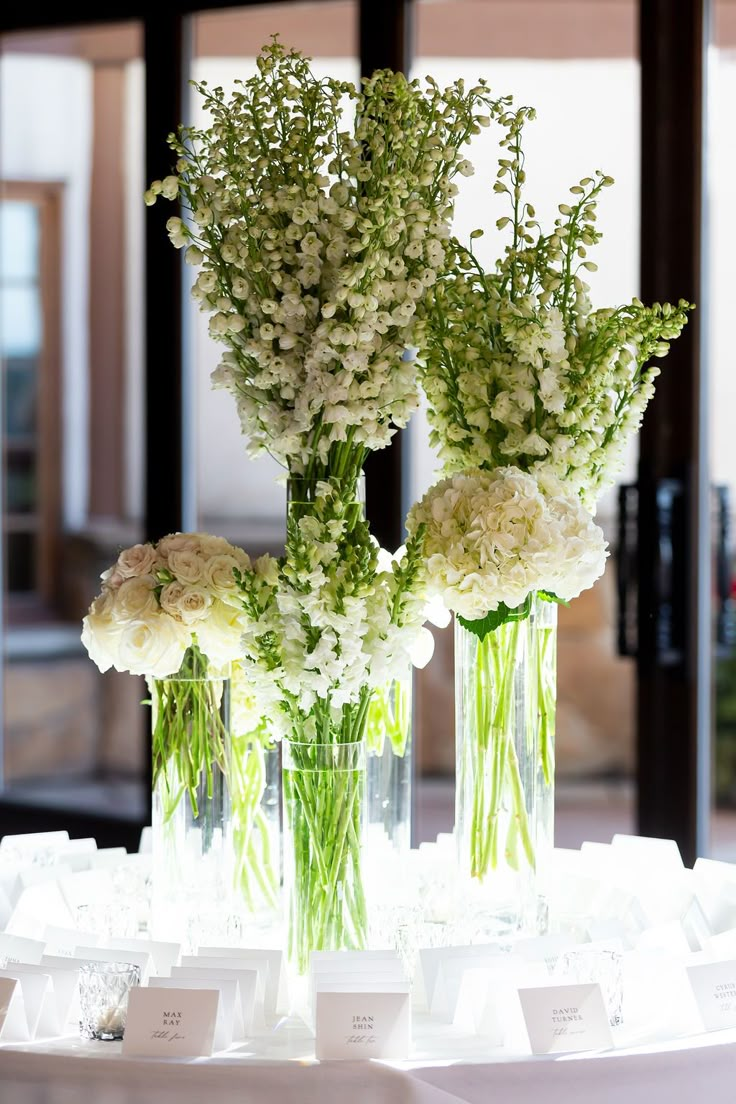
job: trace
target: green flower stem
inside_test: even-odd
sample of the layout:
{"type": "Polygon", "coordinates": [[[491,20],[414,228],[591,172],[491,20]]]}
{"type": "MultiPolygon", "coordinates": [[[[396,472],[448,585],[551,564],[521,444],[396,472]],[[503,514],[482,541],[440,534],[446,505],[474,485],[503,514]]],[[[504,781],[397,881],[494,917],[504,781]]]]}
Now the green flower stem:
{"type": "Polygon", "coordinates": [[[497,869],[501,856],[500,834],[504,809],[508,803],[510,814],[503,854],[505,861],[514,869],[519,869],[522,855],[533,870],[535,857],[524,792],[514,740],[515,714],[514,691],[515,668],[521,633],[526,631],[526,621],[510,621],[490,632],[475,645],[475,663],[472,671],[465,674],[466,709],[474,731],[468,733],[464,754],[471,777],[472,793],[470,835],[470,876],[483,880],[491,870],[497,869]]]}
{"type": "Polygon", "coordinates": [[[411,712],[410,707],[411,695],[404,679],[397,678],[379,689],[374,690],[369,703],[366,730],[366,744],[368,752],[375,755],[383,755],[385,739],[389,739],[394,755],[403,758],[406,753],[409,739],[411,723],[411,712]]]}
{"type": "Polygon", "coordinates": [[[231,788],[231,801],[234,827],[233,838],[236,862],[235,886],[240,891],[249,910],[257,909],[259,896],[266,907],[275,908],[278,902],[279,877],[273,861],[272,846],[268,822],[260,808],[266,784],[266,748],[260,739],[247,736],[233,737],[231,788]]]}
{"type": "Polygon", "coordinates": [[[553,782],[554,772],[554,754],[556,699],[556,630],[550,626],[537,629],[537,645],[540,653],[536,663],[537,673],[537,700],[540,755],[545,785],[549,785],[553,782]]]}
{"type": "Polygon", "coordinates": [[[169,822],[184,794],[188,795],[194,818],[198,817],[202,783],[204,779],[206,797],[212,798],[216,770],[228,775],[228,723],[221,710],[226,680],[208,675],[207,660],[194,644],[188,649],[181,670],[171,678],[152,680],[153,731],[152,735],[153,777],[154,789],[160,784],[164,821],[169,822]]]}

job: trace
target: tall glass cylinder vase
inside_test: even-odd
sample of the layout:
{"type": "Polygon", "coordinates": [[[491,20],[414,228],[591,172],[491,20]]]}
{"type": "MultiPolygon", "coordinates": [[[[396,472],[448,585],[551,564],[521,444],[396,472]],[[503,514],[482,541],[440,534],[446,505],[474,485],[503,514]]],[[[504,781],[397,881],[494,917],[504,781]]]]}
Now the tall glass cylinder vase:
{"type": "Polygon", "coordinates": [[[310,953],[315,950],[363,949],[366,945],[367,917],[362,871],[365,777],[365,741],[318,743],[287,740],[283,742],[284,860],[284,888],[288,912],[288,956],[296,972],[302,975],[308,970],[310,953]]]}
{"type": "Polygon", "coordinates": [[[408,667],[383,687],[374,690],[369,707],[366,728],[367,766],[366,815],[367,825],[367,846],[378,861],[402,861],[409,851],[411,842],[412,756],[412,668],[408,667]]]}
{"type": "Polygon", "coordinates": [[[234,860],[234,938],[253,947],[270,940],[281,921],[281,831],[280,808],[280,759],[277,745],[268,741],[259,732],[241,735],[234,731],[232,738],[231,792],[234,860]]]}
{"type": "Polygon", "coordinates": [[[456,831],[459,865],[465,876],[467,895],[460,908],[467,939],[481,939],[523,931],[534,933],[546,929],[546,904],[538,875],[553,844],[554,792],[554,740],[556,633],[556,606],[534,595],[530,617],[503,624],[480,639],[456,621],[455,638],[456,700],[456,831]]]}
{"type": "Polygon", "coordinates": [[[180,671],[167,678],[151,680],[153,738],[152,933],[155,938],[177,941],[190,950],[201,944],[226,941],[231,914],[235,871],[232,831],[232,812],[229,788],[230,747],[229,696],[229,672],[212,672],[204,655],[194,645],[187,651],[180,671]]]}

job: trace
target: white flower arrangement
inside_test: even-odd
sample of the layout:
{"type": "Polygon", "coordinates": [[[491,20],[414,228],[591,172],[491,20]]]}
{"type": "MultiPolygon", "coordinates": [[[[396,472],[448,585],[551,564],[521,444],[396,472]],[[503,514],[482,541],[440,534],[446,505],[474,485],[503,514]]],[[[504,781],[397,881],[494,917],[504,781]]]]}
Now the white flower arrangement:
{"type": "Polygon", "coordinates": [[[454,175],[473,172],[460,152],[471,136],[502,112],[505,101],[492,99],[483,81],[467,91],[461,81],[442,91],[431,78],[424,86],[389,71],[378,72],[358,90],[350,83],[313,77],[306,58],[274,41],[258,57],[258,75],[239,83],[229,100],[220,88],[197,87],[213,120],[208,130],[183,129],[169,141],[177,156],[176,174],[152,183],[145,200],[180,199],[190,218],[168,220],[171,240],[200,271],[192,293],[210,319],[210,333],[228,348],[212,380],[234,396],[250,454],[268,451],[294,474],[339,476],[348,462],[356,475],[368,451],[386,446],[397,427],[403,427],[418,404],[417,370],[405,350],[419,344],[428,294],[444,267],[455,193],[454,175]]]}
{"type": "Polygon", "coordinates": [[[431,635],[424,629],[425,601],[420,543],[413,542],[393,559],[382,553],[363,520],[355,518],[355,503],[344,501],[334,483],[320,482],[308,513],[290,516],[287,529],[287,554],[281,561],[264,557],[240,574],[246,616],[243,630],[244,668],[262,712],[269,716],[273,735],[320,742],[345,741],[365,724],[365,707],[373,688],[385,685],[393,670],[426,663],[431,655],[431,635]]]}
{"type": "Polygon", "coordinates": [[[592,585],[603,572],[607,555],[605,537],[577,496],[548,480],[543,490],[535,476],[512,467],[489,471],[474,469],[452,475],[435,484],[411,510],[407,523],[409,533],[422,531],[428,590],[441,597],[448,609],[463,617],[463,623],[480,621],[495,613],[487,628],[502,622],[510,611],[522,610],[535,591],[567,602],[592,585]]]}
{"type": "Polygon", "coordinates": [[[616,308],[593,310],[584,273],[597,267],[586,255],[601,236],[594,226],[599,192],[614,182],[600,172],[572,187],[570,204],[562,204],[551,234],[541,232],[533,207],[522,199],[525,179],[521,132],[535,112],[524,108],[504,116],[506,156],[500,160],[494,191],[509,198],[513,212],[497,220],[499,229],[509,228],[511,239],[494,271],[484,271],[471,250],[456,241],[447,243],[448,271],[432,290],[433,299],[422,383],[428,399],[431,436],[447,472],[476,467],[490,469],[511,465],[532,472],[548,472],[565,481],[566,488],[581,495],[591,508],[620,471],[627,441],[638,428],[660,370],[649,361],[664,356],[686,322],[689,303],[644,305],[638,300],[616,308]]]}
{"type": "Polygon", "coordinates": [[[94,662],[103,672],[111,668],[160,680],[179,671],[188,648],[195,645],[214,668],[223,668],[238,658],[244,617],[235,572],[249,569],[252,563],[247,555],[224,539],[200,533],[177,533],[164,538],[156,544],[139,544],[121,552],[115,565],[102,575],[102,593],[94,600],[83,623],[82,640],[94,662]]]}

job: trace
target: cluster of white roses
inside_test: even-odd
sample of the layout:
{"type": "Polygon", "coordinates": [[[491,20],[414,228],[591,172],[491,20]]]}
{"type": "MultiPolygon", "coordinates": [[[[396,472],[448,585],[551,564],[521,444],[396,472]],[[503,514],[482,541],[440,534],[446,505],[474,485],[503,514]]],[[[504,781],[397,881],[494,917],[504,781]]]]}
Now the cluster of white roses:
{"type": "Polygon", "coordinates": [[[439,595],[447,607],[468,620],[480,619],[503,604],[512,610],[522,605],[530,594],[540,590],[567,602],[589,586],[603,573],[607,552],[603,534],[575,494],[570,494],[547,478],[543,490],[535,476],[511,467],[488,471],[476,469],[453,475],[437,483],[411,510],[407,524],[410,534],[423,527],[429,592],[439,595]]]}
{"type": "Polygon", "coordinates": [[[637,300],[616,309],[592,310],[587,286],[579,270],[596,266],[586,259],[588,247],[601,238],[595,226],[597,194],[613,181],[600,173],[572,187],[572,205],[562,204],[552,234],[532,236],[538,227],[531,207],[520,202],[523,173],[519,134],[527,113],[510,117],[509,143],[512,157],[501,160],[496,192],[511,192],[515,217],[499,219],[499,225],[513,224],[513,242],[494,272],[484,273],[472,252],[453,242],[454,264],[434,293],[434,320],[430,327],[422,382],[428,398],[432,438],[448,471],[475,467],[494,468],[510,464],[529,471],[552,472],[591,507],[620,472],[628,439],[638,428],[660,371],[648,361],[665,355],[686,322],[688,304],[645,306],[637,300]]]}
{"type": "Polygon", "coordinates": [[[82,642],[101,671],[114,669],[160,679],[178,672],[188,648],[194,643],[217,670],[238,659],[244,616],[235,572],[260,569],[258,560],[253,569],[249,556],[222,538],[199,533],[177,533],[164,538],[156,544],[138,544],[121,552],[115,565],[102,574],[102,593],[94,600],[83,624],[82,642]]]}
{"type": "Polygon", "coordinates": [[[393,559],[381,553],[365,522],[354,518],[354,503],[345,503],[334,484],[320,483],[308,513],[288,519],[287,554],[281,561],[269,560],[269,571],[253,568],[242,572],[241,583],[247,616],[243,632],[243,668],[274,735],[329,742],[345,723],[352,725],[369,689],[381,685],[412,662],[421,666],[431,658],[432,638],[425,628],[422,550],[415,544],[393,559]]]}
{"type": "Polygon", "coordinates": [[[416,368],[404,351],[420,343],[428,293],[444,268],[456,186],[452,176],[472,173],[471,163],[461,158],[460,148],[501,110],[502,101],[492,101],[483,82],[467,91],[461,81],[443,91],[430,79],[424,86],[387,71],[377,73],[358,91],[352,84],[312,76],[307,59],[275,42],[260,53],[257,76],[238,84],[230,100],[220,90],[199,86],[213,123],[207,131],[185,128],[170,142],[178,156],[177,175],[152,183],[145,200],[180,197],[192,220],[170,219],[168,226],[173,245],[187,248],[186,260],[201,269],[192,292],[210,318],[210,333],[228,348],[212,379],[233,395],[251,454],[268,451],[295,474],[319,464],[323,475],[332,474],[331,453],[346,442],[360,454],[387,445],[396,428],[404,426],[419,401],[416,368]]]}

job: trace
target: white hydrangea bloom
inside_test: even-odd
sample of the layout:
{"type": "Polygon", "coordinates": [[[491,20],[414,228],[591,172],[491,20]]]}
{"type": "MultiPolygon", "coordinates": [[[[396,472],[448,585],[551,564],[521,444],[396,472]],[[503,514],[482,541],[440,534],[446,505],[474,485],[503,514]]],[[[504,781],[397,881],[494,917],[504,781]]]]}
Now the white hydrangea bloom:
{"type": "Polygon", "coordinates": [[[429,591],[441,597],[447,608],[469,620],[480,619],[503,604],[512,610],[519,606],[535,591],[546,591],[567,602],[592,585],[604,571],[607,552],[603,534],[577,496],[566,493],[562,486],[547,478],[544,492],[534,476],[514,468],[502,468],[492,473],[474,468],[439,481],[411,511],[406,525],[411,534],[422,528],[429,591]]]}

